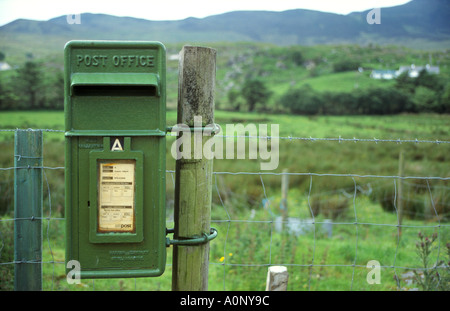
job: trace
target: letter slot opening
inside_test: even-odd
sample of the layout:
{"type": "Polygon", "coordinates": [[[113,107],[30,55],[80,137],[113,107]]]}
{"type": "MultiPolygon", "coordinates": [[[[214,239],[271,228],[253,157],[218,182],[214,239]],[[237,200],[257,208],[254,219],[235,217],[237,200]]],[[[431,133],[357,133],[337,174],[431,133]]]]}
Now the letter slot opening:
{"type": "Polygon", "coordinates": [[[138,86],[134,85],[127,86],[111,85],[75,85],[73,88],[73,95],[76,96],[157,96],[157,91],[155,86],[149,85],[138,86]]]}
{"type": "Polygon", "coordinates": [[[118,74],[98,73],[94,74],[78,73],[72,74],[71,83],[71,96],[160,96],[159,83],[159,78],[157,74],[125,73],[118,74]]]}

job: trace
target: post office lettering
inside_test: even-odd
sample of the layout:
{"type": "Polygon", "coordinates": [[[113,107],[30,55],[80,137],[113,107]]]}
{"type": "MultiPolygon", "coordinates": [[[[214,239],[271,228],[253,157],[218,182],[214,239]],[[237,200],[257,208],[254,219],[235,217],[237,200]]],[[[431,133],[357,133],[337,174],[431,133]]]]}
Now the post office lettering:
{"type": "Polygon", "coordinates": [[[93,66],[96,67],[100,66],[105,67],[107,63],[108,57],[109,56],[103,55],[82,55],[78,54],[77,56],[76,54],[77,60],[77,66],[84,66],[89,67],[93,66]]]}
{"type": "Polygon", "coordinates": [[[150,55],[113,55],[111,59],[106,55],[84,55],[78,54],[76,56],[77,62],[77,66],[93,67],[97,67],[101,66],[104,67],[112,64],[115,67],[154,67],[154,56],[150,55]]]}

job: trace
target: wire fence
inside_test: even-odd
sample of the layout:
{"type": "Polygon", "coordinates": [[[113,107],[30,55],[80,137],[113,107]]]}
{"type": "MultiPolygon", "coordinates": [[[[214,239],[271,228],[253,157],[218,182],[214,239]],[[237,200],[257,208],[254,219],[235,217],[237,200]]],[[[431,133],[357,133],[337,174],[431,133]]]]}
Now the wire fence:
{"type": "MultiPolygon", "coordinates": [[[[274,230],[273,225],[281,222],[285,224],[290,224],[291,219],[285,220],[281,220],[274,217],[272,212],[270,213],[271,217],[265,220],[248,220],[234,219],[227,213],[228,220],[216,220],[213,222],[230,224],[235,223],[247,223],[270,224],[270,254],[266,263],[255,264],[251,263],[245,264],[245,266],[262,266],[281,265],[293,267],[321,268],[326,267],[347,267],[352,268],[352,273],[350,289],[353,289],[353,281],[356,268],[366,268],[366,265],[357,264],[360,234],[360,232],[363,228],[374,227],[390,227],[397,230],[395,248],[392,265],[381,265],[380,268],[389,268],[393,269],[395,278],[399,280],[400,276],[397,272],[398,269],[424,270],[434,269],[438,266],[440,251],[440,239],[447,239],[447,234],[443,235],[442,230],[447,230],[448,224],[442,223],[440,219],[443,215],[436,210],[429,180],[433,179],[440,180],[447,180],[447,178],[436,177],[430,178],[422,177],[416,178],[427,181],[427,189],[430,195],[431,204],[438,223],[410,224],[400,224],[398,212],[396,206],[397,199],[398,179],[408,179],[414,177],[408,176],[370,176],[351,174],[335,174],[293,173],[265,173],[241,172],[237,173],[223,172],[215,172],[216,176],[221,174],[230,175],[259,175],[261,182],[261,187],[263,188],[265,200],[270,202],[265,186],[263,177],[273,175],[277,176],[284,175],[304,175],[309,176],[310,183],[309,188],[304,206],[309,212],[310,219],[302,222],[298,219],[292,224],[302,227],[308,228],[313,237],[309,239],[312,244],[312,257],[311,262],[302,264],[285,261],[274,263],[272,253],[274,230]],[[395,214],[397,222],[387,223],[379,223],[364,221],[357,210],[362,210],[357,207],[358,187],[355,177],[364,178],[393,178],[394,197],[392,201],[394,204],[395,214]],[[354,217],[351,221],[333,220],[330,224],[329,220],[317,218],[315,208],[314,197],[321,197],[325,193],[312,195],[311,191],[313,187],[313,176],[340,177],[350,177],[354,184],[353,192],[348,194],[348,189],[340,189],[347,197],[350,196],[351,202],[351,211],[354,217]],[[419,266],[403,266],[397,264],[397,260],[400,243],[401,230],[405,231],[406,228],[424,230],[431,229],[438,230],[438,248],[437,252],[436,263],[433,267],[424,268],[419,266]],[[354,245],[354,261],[346,264],[321,264],[316,261],[316,252],[318,240],[323,244],[323,239],[318,239],[318,234],[320,227],[325,225],[330,226],[349,226],[354,228],[354,234],[355,238],[354,245]]],[[[308,289],[311,289],[311,282],[312,270],[310,270],[308,282],[308,289]]],[[[237,264],[229,263],[230,266],[238,266],[243,264],[237,264]]],[[[226,240],[228,241],[229,228],[228,226],[226,240]]],[[[220,197],[219,191],[216,183],[216,191],[220,197]]],[[[326,198],[319,201],[320,204],[327,200],[326,198]]],[[[376,242],[371,247],[377,248],[376,242]]],[[[224,250],[224,257],[226,257],[227,250],[224,250]]],[[[448,202],[443,204],[448,208],[448,202]]],[[[223,208],[226,209],[226,205],[222,204],[223,208]]],[[[339,213],[339,209],[333,211],[339,213]]],[[[444,188],[448,191],[448,186],[444,188]]],[[[269,205],[269,209],[274,207],[269,205]]],[[[292,229],[289,225],[287,229],[292,229]]],[[[334,243],[330,239],[329,243],[334,243]]],[[[224,280],[226,275],[224,271],[224,280]]]]}
{"type": "MultiPolygon", "coordinates": [[[[213,175],[213,195],[212,222],[219,230],[219,237],[211,243],[209,288],[221,290],[264,290],[267,268],[276,265],[288,266],[290,290],[342,289],[371,290],[368,261],[376,260],[382,270],[384,289],[398,290],[416,288],[419,281],[413,283],[413,278],[432,279],[436,286],[448,284],[448,258],[444,247],[448,241],[449,197],[449,176],[415,176],[344,173],[222,171],[215,171],[213,175]],[[427,265],[423,265],[416,257],[420,249],[419,231],[435,244],[427,265]],[[279,190],[283,177],[302,178],[306,187],[290,189],[288,202],[284,202],[279,190]],[[252,196],[227,185],[251,183],[256,194],[252,196]],[[344,186],[327,189],[323,180],[332,180],[344,186]],[[399,212],[399,202],[410,207],[399,212]],[[435,272],[435,277],[429,277],[427,272],[435,272]],[[398,188],[402,187],[401,198],[398,188]],[[403,221],[401,213],[407,217],[403,221]]],[[[45,222],[46,251],[40,263],[51,267],[44,272],[45,290],[73,289],[65,283],[63,250],[65,241],[61,236],[65,220],[63,213],[59,212],[55,215],[52,184],[46,172],[64,170],[63,166],[44,166],[34,167],[43,170],[46,216],[39,218],[45,222]]],[[[7,251],[13,249],[11,231],[6,229],[13,222],[33,219],[8,217],[6,213],[0,220],[0,277],[4,287],[12,282],[11,268],[23,261],[15,261],[7,251]]],[[[320,138],[286,136],[277,138],[286,142],[376,143],[449,145],[449,140],[402,139],[320,138]]],[[[167,281],[152,278],[152,288],[169,290],[170,278],[163,276],[167,281]]],[[[126,285],[121,279],[118,283],[119,289],[148,289],[135,278],[133,285],[126,285]]],[[[270,136],[228,135],[216,135],[223,138],[274,139],[270,136]]],[[[166,170],[168,187],[175,187],[175,170],[166,170]]],[[[173,221],[169,195],[167,219],[168,228],[173,221]]],[[[0,171],[6,172],[25,167],[0,167],[0,171]]],[[[64,133],[60,130],[40,129],[44,132],[64,133]]],[[[17,129],[1,129],[0,132],[14,133],[17,129]]],[[[96,289],[96,282],[92,281],[92,287],[84,285],[87,289],[96,289]]],[[[167,271],[171,269],[170,254],[167,263],[167,271]]]]}

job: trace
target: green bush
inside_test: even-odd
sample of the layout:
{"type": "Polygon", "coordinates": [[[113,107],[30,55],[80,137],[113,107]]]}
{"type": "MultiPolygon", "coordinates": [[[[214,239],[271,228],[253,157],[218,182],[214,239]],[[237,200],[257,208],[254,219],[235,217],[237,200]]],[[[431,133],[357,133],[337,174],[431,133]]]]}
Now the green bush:
{"type": "MultiPolygon", "coordinates": [[[[436,290],[443,291],[448,291],[450,288],[449,261],[447,263],[443,260],[436,262],[432,256],[440,247],[433,244],[437,241],[438,236],[435,232],[431,237],[426,237],[423,233],[419,232],[418,236],[419,240],[416,244],[416,253],[423,269],[420,271],[414,271],[414,283],[424,291],[432,291],[436,290]]],[[[446,243],[447,253],[447,260],[450,258],[450,243],[446,243]]]]}
{"type": "MultiPolygon", "coordinates": [[[[403,196],[403,216],[408,219],[449,221],[450,217],[450,193],[447,191],[439,189],[433,190],[431,196],[426,188],[421,188],[417,187],[410,190],[409,194],[405,193],[403,196]],[[419,189],[416,191],[413,189],[419,189]]],[[[398,201],[394,203],[396,196],[393,186],[379,188],[370,195],[373,202],[378,202],[385,212],[393,213],[397,213],[398,205],[398,201]]]]}
{"type": "Polygon", "coordinates": [[[428,219],[444,221],[448,221],[450,218],[450,193],[444,189],[437,189],[433,191],[431,196],[427,194],[426,201],[425,212],[427,220],[428,219]]]}
{"type": "Polygon", "coordinates": [[[322,103],[322,99],[319,93],[316,92],[307,84],[299,88],[290,90],[285,94],[282,97],[280,101],[282,105],[290,110],[293,114],[313,115],[317,114],[323,110],[322,103]]]}
{"type": "Polygon", "coordinates": [[[361,66],[360,62],[359,62],[355,60],[347,59],[345,60],[339,61],[333,64],[333,71],[336,72],[342,72],[356,70],[361,66]]]}
{"type": "Polygon", "coordinates": [[[312,211],[315,217],[322,213],[324,218],[335,220],[339,217],[343,216],[348,209],[350,200],[340,195],[328,195],[326,196],[313,196],[310,201],[312,211]]]}
{"type": "Polygon", "coordinates": [[[356,104],[355,111],[357,114],[376,115],[394,114],[411,111],[412,109],[411,99],[407,93],[391,87],[392,88],[374,88],[360,91],[356,95],[356,104]]]}
{"type": "Polygon", "coordinates": [[[0,215],[10,214],[12,213],[14,208],[13,204],[14,190],[13,181],[11,180],[6,180],[4,181],[0,180],[0,215]]]}
{"type": "Polygon", "coordinates": [[[241,92],[242,96],[246,101],[250,112],[255,110],[259,105],[258,110],[262,111],[266,110],[266,107],[268,99],[271,95],[271,92],[267,88],[263,82],[257,79],[251,80],[246,80],[242,88],[241,92]]]}
{"type": "Polygon", "coordinates": [[[423,86],[418,86],[415,90],[414,97],[413,95],[413,100],[415,107],[416,111],[421,112],[434,112],[440,110],[440,104],[435,92],[431,89],[423,86]]]}
{"type": "MultiPolygon", "coordinates": [[[[287,91],[280,99],[280,103],[291,112],[295,114],[310,115],[315,115],[319,114],[328,115],[376,115],[397,114],[403,112],[413,112],[414,106],[410,95],[404,91],[393,88],[373,88],[359,91],[352,93],[338,93],[328,92],[322,93],[315,91],[307,84],[298,88],[287,91]]],[[[437,109],[434,105],[430,109],[437,109]]]]}
{"type": "MultiPolygon", "coordinates": [[[[427,218],[426,208],[427,202],[428,193],[420,193],[412,191],[409,194],[404,190],[402,205],[403,203],[402,214],[404,218],[413,219],[423,219],[427,218]]],[[[380,204],[380,205],[385,212],[392,213],[398,213],[398,198],[393,185],[389,185],[387,186],[383,186],[378,189],[374,190],[370,196],[371,200],[380,204]],[[397,199],[397,202],[394,201],[397,199]]]]}

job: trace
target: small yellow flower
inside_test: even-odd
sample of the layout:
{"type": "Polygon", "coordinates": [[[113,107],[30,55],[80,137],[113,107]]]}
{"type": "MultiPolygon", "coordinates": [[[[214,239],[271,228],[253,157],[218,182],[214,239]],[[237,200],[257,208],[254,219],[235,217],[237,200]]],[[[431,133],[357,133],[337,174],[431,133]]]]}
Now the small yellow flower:
{"type": "Polygon", "coordinates": [[[233,257],[233,253],[229,253],[230,258],[232,255],[233,257]]]}
{"type": "Polygon", "coordinates": [[[223,256],[218,260],[221,262],[223,262],[225,258],[223,256]]]}

